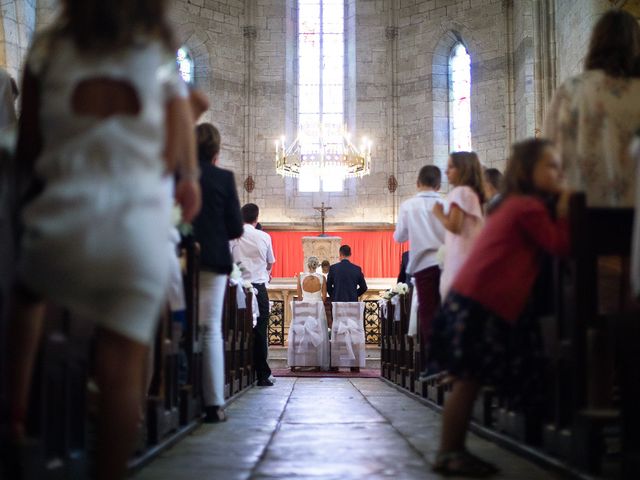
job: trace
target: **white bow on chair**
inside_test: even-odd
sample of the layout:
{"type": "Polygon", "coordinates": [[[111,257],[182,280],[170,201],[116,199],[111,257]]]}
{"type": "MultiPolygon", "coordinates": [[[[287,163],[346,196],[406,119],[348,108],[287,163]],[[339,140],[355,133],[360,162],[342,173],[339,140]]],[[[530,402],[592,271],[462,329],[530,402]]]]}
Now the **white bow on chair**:
{"type": "Polygon", "coordinates": [[[237,307],[240,309],[246,308],[246,295],[243,286],[243,282],[241,278],[239,279],[233,278],[229,278],[229,283],[236,286],[236,295],[237,307]]]}
{"type": "Polygon", "coordinates": [[[353,348],[353,344],[359,345],[364,343],[362,339],[362,335],[363,327],[360,321],[353,318],[344,318],[346,319],[341,319],[337,329],[337,335],[340,335],[344,336],[345,341],[350,360],[355,360],[355,354],[353,348]],[[357,339],[354,343],[353,338],[357,339]]]}
{"type": "Polygon", "coordinates": [[[297,346],[296,347],[296,353],[301,353],[302,345],[310,342],[314,347],[318,347],[323,342],[323,337],[319,330],[319,323],[315,317],[311,316],[306,316],[303,323],[297,323],[292,326],[293,332],[295,333],[297,346]]]}
{"type": "Polygon", "coordinates": [[[394,305],[394,321],[400,321],[401,317],[400,313],[401,313],[400,299],[400,295],[395,295],[395,296],[391,298],[391,304],[394,305]]]}

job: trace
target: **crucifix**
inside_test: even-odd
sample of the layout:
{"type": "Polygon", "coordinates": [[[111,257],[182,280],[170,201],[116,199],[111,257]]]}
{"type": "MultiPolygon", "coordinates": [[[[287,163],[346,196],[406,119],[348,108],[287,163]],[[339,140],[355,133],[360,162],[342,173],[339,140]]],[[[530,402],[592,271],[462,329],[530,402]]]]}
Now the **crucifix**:
{"type": "Polygon", "coordinates": [[[321,234],[318,236],[322,237],[326,236],[325,231],[325,217],[326,219],[325,212],[328,210],[333,208],[331,207],[325,207],[325,206],[324,202],[322,202],[320,207],[312,207],[315,209],[319,211],[321,215],[321,234]]]}

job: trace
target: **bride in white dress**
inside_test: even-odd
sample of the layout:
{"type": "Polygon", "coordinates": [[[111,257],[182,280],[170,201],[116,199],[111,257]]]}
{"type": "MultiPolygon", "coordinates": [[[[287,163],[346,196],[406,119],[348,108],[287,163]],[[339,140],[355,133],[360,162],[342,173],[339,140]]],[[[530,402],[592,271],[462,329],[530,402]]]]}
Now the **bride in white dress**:
{"type": "Polygon", "coordinates": [[[320,261],[315,257],[309,257],[307,264],[308,273],[300,273],[297,284],[298,302],[292,302],[292,320],[289,331],[288,363],[292,370],[296,367],[313,367],[328,368],[330,359],[329,352],[329,343],[327,322],[324,304],[327,294],[326,280],[322,274],[316,272],[320,261]]]}

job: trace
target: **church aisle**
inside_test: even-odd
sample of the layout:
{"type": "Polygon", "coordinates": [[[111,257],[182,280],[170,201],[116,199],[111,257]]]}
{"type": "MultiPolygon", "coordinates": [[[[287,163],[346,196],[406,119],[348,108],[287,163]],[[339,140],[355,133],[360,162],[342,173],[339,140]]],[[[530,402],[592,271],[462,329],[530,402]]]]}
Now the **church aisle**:
{"type": "MultiPolygon", "coordinates": [[[[177,478],[230,479],[307,478],[341,480],[386,478],[409,479],[437,479],[430,469],[438,442],[441,421],[439,415],[417,401],[399,392],[378,379],[300,378],[278,378],[274,387],[251,389],[228,407],[229,421],[219,425],[205,425],[165,453],[135,476],[136,480],[172,480],[177,478]]],[[[492,444],[472,435],[469,441],[470,448],[481,456],[498,464],[503,472],[498,478],[526,480],[555,478],[552,474],[492,444]]]]}

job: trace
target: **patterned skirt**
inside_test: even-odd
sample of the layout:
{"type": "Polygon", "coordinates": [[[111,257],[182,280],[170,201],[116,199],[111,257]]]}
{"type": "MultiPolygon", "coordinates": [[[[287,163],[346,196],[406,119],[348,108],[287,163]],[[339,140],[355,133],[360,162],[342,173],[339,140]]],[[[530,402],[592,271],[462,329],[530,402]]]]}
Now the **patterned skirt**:
{"type": "Polygon", "coordinates": [[[446,371],[454,377],[462,379],[473,379],[484,385],[494,386],[509,399],[512,407],[536,404],[544,399],[544,391],[542,378],[545,367],[541,330],[536,316],[529,307],[515,324],[511,324],[473,300],[452,291],[448,295],[434,321],[433,335],[428,350],[428,369],[430,373],[446,371]]]}

